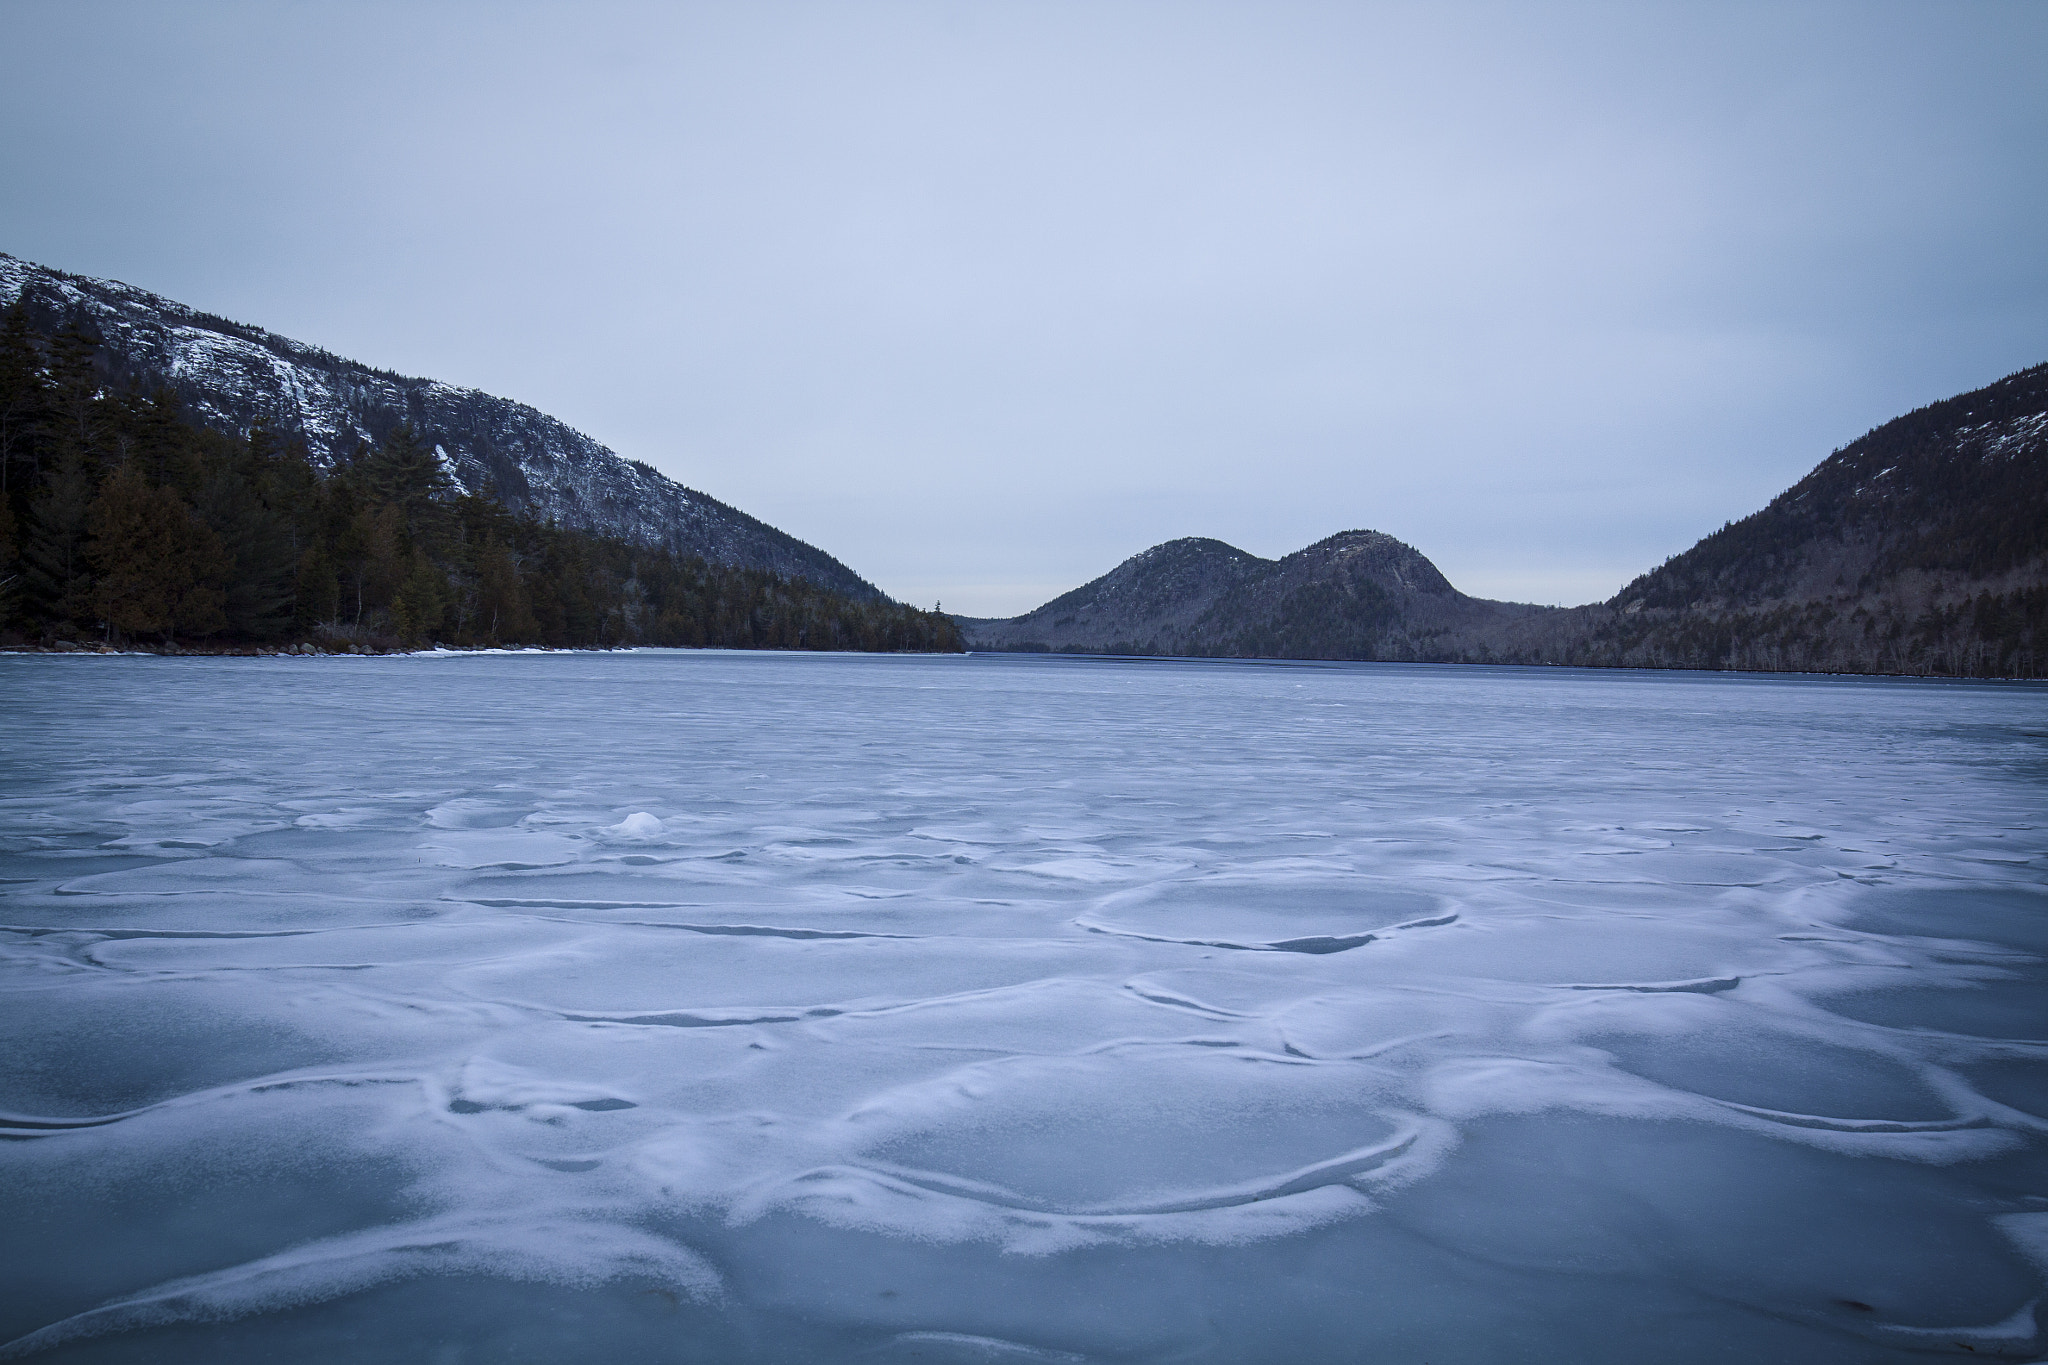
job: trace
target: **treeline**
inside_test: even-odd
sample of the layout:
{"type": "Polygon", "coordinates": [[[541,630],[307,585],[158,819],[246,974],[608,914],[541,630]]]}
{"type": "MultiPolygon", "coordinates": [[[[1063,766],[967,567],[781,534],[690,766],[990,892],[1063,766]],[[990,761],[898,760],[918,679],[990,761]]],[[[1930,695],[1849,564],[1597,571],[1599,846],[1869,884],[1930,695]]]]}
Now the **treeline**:
{"type": "Polygon", "coordinates": [[[1894,583],[1851,600],[1782,602],[1754,609],[1647,609],[1635,615],[1603,607],[1579,609],[1593,627],[1559,656],[1562,661],[1607,666],[1892,674],[1929,677],[2040,678],[2048,674],[2048,587],[2029,587],[1933,602],[1894,583]]]}
{"type": "Polygon", "coordinates": [[[438,454],[404,426],[330,470],[317,468],[296,439],[259,427],[240,437],[192,421],[169,391],[111,387],[100,339],[75,326],[39,334],[18,302],[0,321],[0,637],[11,641],[191,644],[314,642],[329,648],[515,645],[606,647],[638,644],[827,650],[954,651],[962,647],[956,626],[943,615],[889,602],[856,599],[795,579],[582,533],[512,513],[493,494],[463,492],[452,483],[438,454]]]}

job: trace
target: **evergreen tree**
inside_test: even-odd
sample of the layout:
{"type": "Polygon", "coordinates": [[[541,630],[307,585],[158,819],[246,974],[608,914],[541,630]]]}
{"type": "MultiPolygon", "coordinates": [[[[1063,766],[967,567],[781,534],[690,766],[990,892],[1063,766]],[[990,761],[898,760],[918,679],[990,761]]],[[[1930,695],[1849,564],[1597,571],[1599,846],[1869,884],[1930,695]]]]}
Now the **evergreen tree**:
{"type": "Polygon", "coordinates": [[[301,551],[323,537],[325,520],[328,514],[328,491],[318,470],[313,466],[303,439],[295,437],[286,441],[280,454],[268,471],[266,484],[258,490],[266,505],[286,522],[295,553],[301,551]]]}
{"type": "Polygon", "coordinates": [[[184,422],[180,403],[173,391],[166,386],[161,386],[148,396],[132,395],[128,404],[127,423],[132,433],[130,457],[138,461],[154,484],[188,488],[196,482],[191,451],[193,430],[184,422]]]}
{"type": "Polygon", "coordinates": [[[86,456],[76,449],[67,451],[58,464],[44,475],[42,490],[31,506],[30,524],[23,549],[26,591],[40,618],[61,629],[75,629],[78,623],[91,620],[89,566],[86,556],[88,533],[87,516],[96,492],[86,456]]]}
{"type": "Polygon", "coordinates": [[[510,551],[494,538],[487,542],[478,559],[475,616],[475,634],[488,643],[523,642],[533,639],[538,627],[527,605],[517,566],[510,551]]]}
{"type": "Polygon", "coordinates": [[[369,614],[386,609],[408,565],[401,544],[401,509],[373,504],[359,508],[338,537],[336,559],[341,577],[345,611],[351,613],[351,624],[360,628],[369,614]]]}
{"type": "Polygon", "coordinates": [[[430,644],[436,639],[447,607],[449,595],[447,579],[422,552],[414,553],[409,571],[394,595],[392,606],[393,620],[400,638],[407,644],[430,644]]]}
{"type": "Polygon", "coordinates": [[[40,356],[35,347],[24,303],[18,297],[0,323],[0,498],[14,507],[38,486],[41,472],[38,443],[47,419],[47,403],[40,356]]]}
{"type": "Polygon", "coordinates": [[[398,426],[360,466],[360,472],[366,489],[377,502],[399,509],[406,537],[413,542],[431,541],[444,526],[442,501],[452,490],[452,484],[437,452],[422,442],[409,424],[398,426]]]}
{"type": "Polygon", "coordinates": [[[110,456],[108,415],[100,401],[103,385],[97,362],[98,339],[75,322],[50,338],[46,416],[46,429],[57,460],[71,454],[84,456],[96,470],[110,456]]]}
{"type": "Polygon", "coordinates": [[[226,467],[216,473],[201,494],[195,511],[218,538],[231,566],[223,607],[226,630],[240,638],[264,640],[280,637],[292,623],[297,565],[288,526],[262,503],[251,480],[226,467]]]}
{"type": "Polygon", "coordinates": [[[294,625],[302,632],[336,624],[340,608],[340,586],[332,560],[323,544],[317,541],[304,551],[297,566],[294,589],[294,625]]]}
{"type": "Polygon", "coordinates": [[[228,595],[223,585],[232,578],[233,564],[211,529],[194,519],[171,490],[151,486],[134,466],[124,464],[109,476],[87,515],[92,534],[91,557],[99,576],[92,595],[97,614],[113,632],[161,633],[168,642],[179,631],[202,635],[216,633],[229,624],[222,609],[228,595]]]}
{"type": "Polygon", "coordinates": [[[12,509],[5,499],[0,499],[0,628],[12,626],[18,618],[18,604],[21,598],[22,573],[12,509]]]}

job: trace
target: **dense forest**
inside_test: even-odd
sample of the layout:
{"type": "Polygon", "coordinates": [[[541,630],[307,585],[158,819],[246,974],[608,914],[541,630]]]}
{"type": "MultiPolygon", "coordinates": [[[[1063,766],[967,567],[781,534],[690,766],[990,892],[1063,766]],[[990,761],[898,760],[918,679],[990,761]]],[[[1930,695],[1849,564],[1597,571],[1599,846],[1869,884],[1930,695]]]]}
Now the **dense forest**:
{"type": "Polygon", "coordinates": [[[40,333],[18,303],[0,319],[0,642],[168,649],[301,646],[354,651],[447,646],[611,647],[634,644],[866,651],[953,651],[962,648],[954,622],[936,611],[849,597],[809,582],[571,530],[513,514],[492,494],[461,492],[438,456],[406,427],[322,470],[295,438],[260,427],[235,436],[190,421],[169,390],[110,385],[99,339],[76,324],[40,333]]]}

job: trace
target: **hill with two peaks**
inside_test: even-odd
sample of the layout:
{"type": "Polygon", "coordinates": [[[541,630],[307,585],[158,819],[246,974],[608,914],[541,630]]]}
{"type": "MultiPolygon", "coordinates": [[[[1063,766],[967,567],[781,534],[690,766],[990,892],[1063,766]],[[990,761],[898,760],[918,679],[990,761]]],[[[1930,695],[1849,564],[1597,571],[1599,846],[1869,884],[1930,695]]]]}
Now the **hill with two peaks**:
{"type": "Polygon", "coordinates": [[[468,389],[376,369],[270,332],[213,316],[126,284],[69,274],[0,253],[0,310],[20,300],[37,330],[46,334],[77,325],[98,339],[107,376],[116,387],[169,388],[191,419],[232,435],[245,435],[258,426],[303,443],[314,465],[331,470],[406,425],[439,455],[453,484],[464,493],[492,489],[508,508],[581,531],[703,558],[711,563],[767,571],[861,599],[882,599],[880,591],[834,557],[703,493],[680,485],[644,463],[625,459],[592,438],[525,404],[468,389]]]}
{"type": "Polygon", "coordinates": [[[1277,560],[1266,560],[1215,539],[1184,538],[1147,549],[1103,576],[1022,616],[1003,620],[958,617],[971,645],[978,648],[1226,657],[1337,658],[1419,658],[1442,652],[1447,642],[1474,644],[1487,631],[1552,609],[1476,599],[1458,592],[1430,561],[1410,546],[1377,531],[1355,530],[1336,535],[1277,560]]]}
{"type": "Polygon", "coordinates": [[[1228,657],[1514,663],[2033,677],[2048,675],[2048,364],[1886,423],[1833,454],[1758,513],[1724,527],[1598,605],[1554,609],[1462,595],[1418,550],[1377,531],[1348,531],[1274,561],[1217,541],[1190,537],[1154,547],[1030,613],[1007,619],[956,618],[975,648],[1228,657]]]}

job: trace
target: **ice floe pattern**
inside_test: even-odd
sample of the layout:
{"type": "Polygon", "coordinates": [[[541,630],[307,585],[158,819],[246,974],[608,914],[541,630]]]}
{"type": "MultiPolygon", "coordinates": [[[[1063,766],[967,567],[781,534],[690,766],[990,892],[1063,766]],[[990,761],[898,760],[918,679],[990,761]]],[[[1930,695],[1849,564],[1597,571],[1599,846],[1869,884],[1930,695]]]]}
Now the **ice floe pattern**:
{"type": "Polygon", "coordinates": [[[0,1356],[56,1361],[1043,1362],[1855,1362],[2042,1357],[2048,1246],[2048,888],[2042,848],[2048,695],[2034,688],[1553,671],[650,653],[264,660],[0,657],[0,887],[0,1356]]]}

